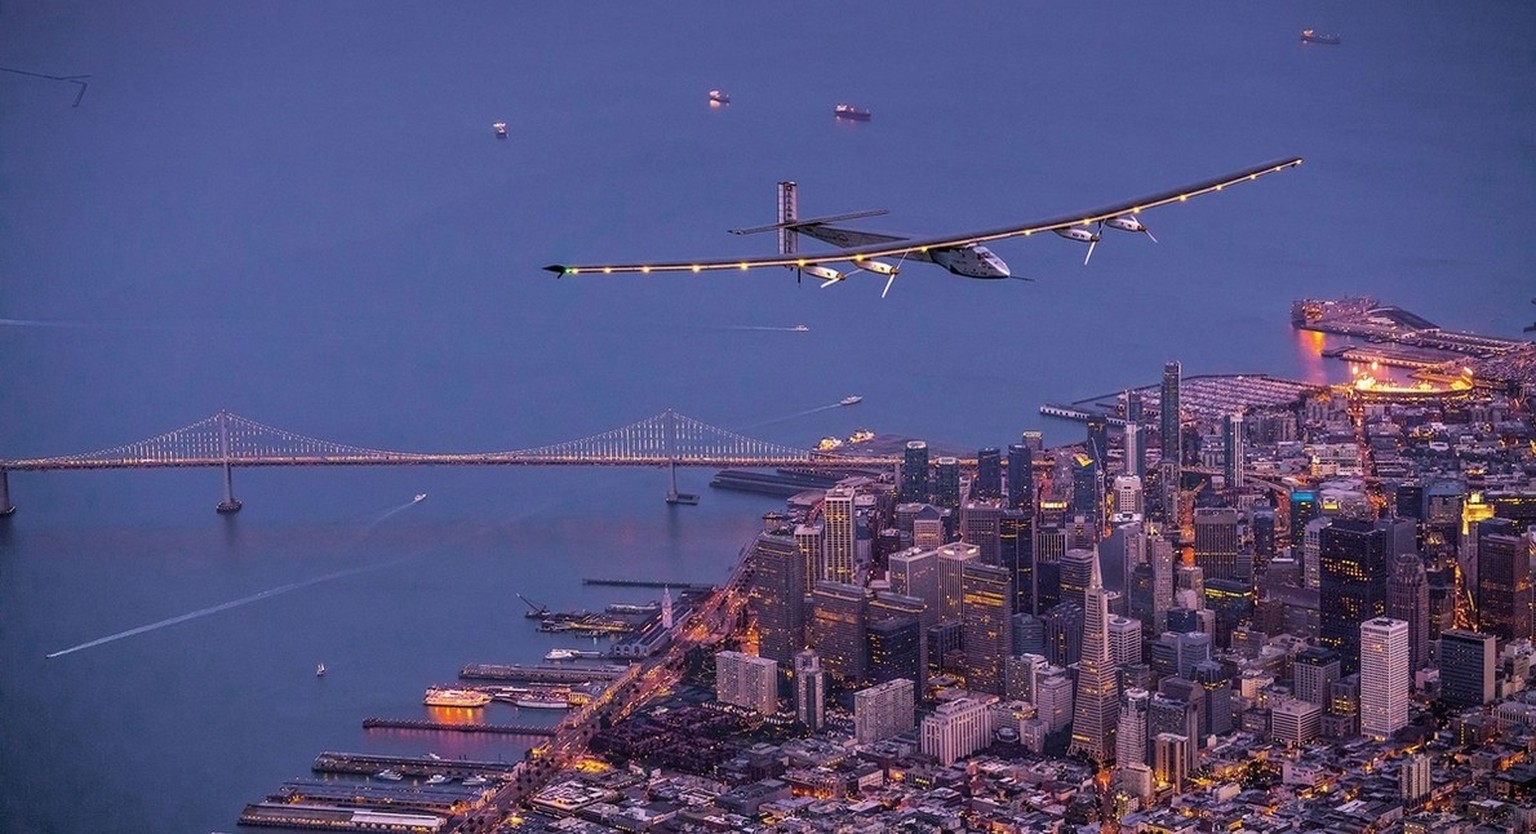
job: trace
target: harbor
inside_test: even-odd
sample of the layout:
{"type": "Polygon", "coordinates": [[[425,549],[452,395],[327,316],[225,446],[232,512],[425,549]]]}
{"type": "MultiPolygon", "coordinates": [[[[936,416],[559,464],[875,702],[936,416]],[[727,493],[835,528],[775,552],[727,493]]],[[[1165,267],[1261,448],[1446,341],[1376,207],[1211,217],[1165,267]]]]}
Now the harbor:
{"type": "Polygon", "coordinates": [[[458,723],[419,719],[368,717],[362,721],[362,727],[367,730],[382,729],[432,731],[443,731],[465,733],[479,733],[528,736],[553,736],[556,731],[553,727],[529,725],[458,723]]]}
{"type": "MultiPolygon", "coordinates": [[[[1286,407],[1327,391],[1325,386],[1281,378],[1265,374],[1207,374],[1182,377],[1179,390],[1181,410],[1198,419],[1214,419],[1223,415],[1257,409],[1286,407]]],[[[1135,394],[1144,408],[1143,419],[1148,419],[1160,413],[1161,385],[1153,384],[1117,391],[1064,404],[1045,404],[1038,409],[1043,415],[1082,422],[1098,417],[1111,425],[1125,425],[1124,400],[1127,394],[1135,394]]]]}

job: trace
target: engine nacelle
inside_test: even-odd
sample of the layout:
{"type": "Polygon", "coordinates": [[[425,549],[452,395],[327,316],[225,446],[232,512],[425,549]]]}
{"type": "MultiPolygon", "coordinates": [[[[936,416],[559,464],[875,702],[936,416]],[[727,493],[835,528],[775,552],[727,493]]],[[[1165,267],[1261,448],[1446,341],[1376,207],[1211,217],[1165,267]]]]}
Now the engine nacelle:
{"type": "Polygon", "coordinates": [[[825,282],[823,286],[829,285],[847,279],[846,275],[830,268],[817,265],[809,265],[800,268],[804,272],[825,282]]]}
{"type": "Polygon", "coordinates": [[[1119,216],[1108,219],[1103,224],[1110,228],[1122,231],[1134,233],[1146,233],[1147,227],[1134,217],[1126,216],[1119,216]]]}
{"type": "Polygon", "coordinates": [[[1085,243],[1096,243],[1100,238],[1099,234],[1088,228],[1080,227],[1072,227],[1064,229],[1055,229],[1055,233],[1067,239],[1085,243]]]}
{"type": "Polygon", "coordinates": [[[867,271],[883,275],[892,276],[899,274],[899,267],[884,262],[873,260],[860,260],[855,262],[856,266],[867,271]]]}

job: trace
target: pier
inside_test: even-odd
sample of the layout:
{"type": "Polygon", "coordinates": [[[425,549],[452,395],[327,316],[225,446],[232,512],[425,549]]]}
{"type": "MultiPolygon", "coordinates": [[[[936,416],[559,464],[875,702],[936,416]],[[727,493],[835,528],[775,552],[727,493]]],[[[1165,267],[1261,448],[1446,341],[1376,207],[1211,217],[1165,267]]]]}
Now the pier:
{"type": "Polygon", "coordinates": [[[512,664],[503,665],[491,664],[468,664],[459,671],[459,678],[466,680],[517,681],[548,683],[583,683],[595,680],[610,681],[624,674],[628,666],[605,666],[601,667],[573,666],[552,667],[548,666],[512,664]]]}
{"type": "Polygon", "coordinates": [[[405,776],[423,778],[438,774],[456,778],[478,774],[490,777],[502,777],[511,772],[515,763],[372,754],[364,754],[327,751],[316,756],[311,768],[314,773],[333,774],[371,775],[386,769],[393,769],[405,776]]]}
{"type": "Polygon", "coordinates": [[[362,722],[363,729],[396,729],[426,731],[446,731],[472,733],[549,737],[556,736],[557,728],[553,727],[526,725],[480,724],[460,724],[440,722],[422,719],[401,719],[369,717],[362,722]]]}
{"type": "Polygon", "coordinates": [[[667,589],[678,589],[682,591],[694,591],[709,592],[716,588],[709,584],[674,582],[663,582],[647,580],[634,580],[591,578],[582,578],[582,585],[620,587],[667,589]]]}

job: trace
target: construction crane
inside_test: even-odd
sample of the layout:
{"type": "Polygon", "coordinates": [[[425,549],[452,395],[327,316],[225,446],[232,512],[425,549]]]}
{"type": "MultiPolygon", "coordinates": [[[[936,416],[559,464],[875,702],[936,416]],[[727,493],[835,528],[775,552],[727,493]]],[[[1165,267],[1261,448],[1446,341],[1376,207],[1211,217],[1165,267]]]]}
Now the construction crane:
{"type": "Polygon", "coordinates": [[[526,618],[533,619],[541,619],[549,615],[549,610],[547,606],[539,605],[530,600],[519,592],[515,592],[515,595],[528,606],[530,610],[524,614],[526,618]]]}

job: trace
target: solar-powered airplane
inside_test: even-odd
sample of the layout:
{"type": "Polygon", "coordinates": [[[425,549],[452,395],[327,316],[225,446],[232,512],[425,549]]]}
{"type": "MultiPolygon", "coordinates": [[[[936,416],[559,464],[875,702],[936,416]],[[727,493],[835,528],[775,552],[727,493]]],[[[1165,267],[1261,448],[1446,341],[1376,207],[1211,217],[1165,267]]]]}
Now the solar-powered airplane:
{"type": "Polygon", "coordinates": [[[795,183],[779,183],[778,222],[770,225],[731,231],[737,235],[774,231],[779,232],[779,253],[758,258],[584,265],[553,264],[543,268],[558,275],[714,271],[777,266],[795,269],[823,281],[823,287],[846,280],[856,270],[888,276],[883,298],[906,260],[931,262],[959,276],[982,279],[1013,278],[1007,265],[982,244],[1013,237],[1027,237],[1046,232],[1089,245],[1085,265],[1105,228],[1146,235],[1156,242],[1139,217],[1144,211],[1196,197],[1300,165],[1301,158],[1292,156],[1193,184],[1083,212],[985,230],[940,237],[914,238],[835,227],[831,223],[886,214],[879,210],[805,219],[798,218],[795,183]],[[797,250],[799,233],[842,248],[830,253],[803,253],[797,250]],[[847,265],[841,270],[829,265],[847,265]]]}

